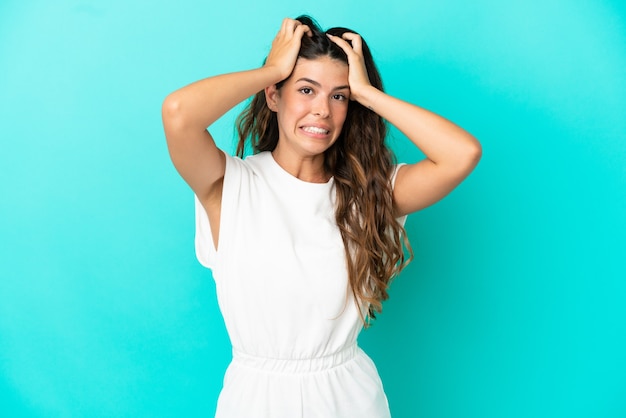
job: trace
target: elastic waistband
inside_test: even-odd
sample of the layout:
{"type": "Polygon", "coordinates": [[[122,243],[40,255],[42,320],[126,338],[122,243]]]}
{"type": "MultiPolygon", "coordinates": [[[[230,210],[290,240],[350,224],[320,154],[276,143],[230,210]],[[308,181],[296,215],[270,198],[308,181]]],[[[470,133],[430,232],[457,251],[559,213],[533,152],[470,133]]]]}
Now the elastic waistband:
{"type": "Polygon", "coordinates": [[[289,359],[275,358],[255,356],[233,349],[233,363],[247,367],[268,372],[289,373],[302,373],[317,372],[333,368],[352,360],[361,351],[356,343],[335,353],[319,357],[296,359],[289,359]]]}

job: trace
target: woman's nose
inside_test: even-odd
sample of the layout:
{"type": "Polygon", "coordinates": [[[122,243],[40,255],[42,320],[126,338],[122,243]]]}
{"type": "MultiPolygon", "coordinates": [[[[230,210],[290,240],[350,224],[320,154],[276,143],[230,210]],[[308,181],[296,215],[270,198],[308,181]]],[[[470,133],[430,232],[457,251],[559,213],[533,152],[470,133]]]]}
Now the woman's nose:
{"type": "Polygon", "coordinates": [[[326,118],[330,116],[330,107],[328,101],[324,98],[319,97],[321,98],[316,99],[313,106],[312,113],[316,116],[324,118],[326,118]]]}

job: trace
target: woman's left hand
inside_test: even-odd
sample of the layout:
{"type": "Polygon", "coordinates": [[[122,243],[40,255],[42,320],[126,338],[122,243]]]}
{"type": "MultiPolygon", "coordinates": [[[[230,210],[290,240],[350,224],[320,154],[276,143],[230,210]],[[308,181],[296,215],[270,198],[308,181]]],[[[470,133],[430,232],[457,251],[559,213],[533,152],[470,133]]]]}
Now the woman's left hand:
{"type": "Polygon", "coordinates": [[[339,46],[347,55],[349,67],[349,82],[351,94],[350,100],[359,101],[360,92],[371,86],[366,68],[362,50],[362,40],[359,34],[350,32],[346,32],[340,37],[328,34],[329,39],[339,46]],[[352,45],[348,42],[349,40],[352,45]]]}

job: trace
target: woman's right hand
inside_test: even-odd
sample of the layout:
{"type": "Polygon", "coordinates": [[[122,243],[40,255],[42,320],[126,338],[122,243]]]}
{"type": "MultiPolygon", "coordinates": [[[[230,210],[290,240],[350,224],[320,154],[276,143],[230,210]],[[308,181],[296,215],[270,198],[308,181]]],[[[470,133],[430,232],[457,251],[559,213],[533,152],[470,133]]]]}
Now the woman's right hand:
{"type": "Polygon", "coordinates": [[[272,46],[265,63],[264,67],[273,67],[277,69],[282,80],[288,78],[295,66],[300,48],[302,35],[313,36],[309,27],[294,19],[285,18],[279,31],[273,41],[272,46]]]}

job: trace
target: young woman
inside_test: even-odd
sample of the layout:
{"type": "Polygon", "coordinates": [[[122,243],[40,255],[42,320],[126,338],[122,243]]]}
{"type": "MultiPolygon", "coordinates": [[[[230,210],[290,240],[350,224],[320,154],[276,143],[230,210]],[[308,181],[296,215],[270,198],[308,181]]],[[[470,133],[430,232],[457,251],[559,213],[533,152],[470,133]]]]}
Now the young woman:
{"type": "Polygon", "coordinates": [[[222,75],[198,81],[170,94],[163,103],[163,122],[172,162],[196,195],[196,253],[200,262],[213,271],[220,306],[233,347],[233,359],[227,371],[217,407],[216,417],[325,417],[388,417],[391,413],[375,365],[355,343],[361,329],[381,308],[390,281],[405,264],[404,216],[441,200],[470,173],[480,159],[481,147],[470,134],[448,121],[428,111],[385,94],[368,47],[356,32],[339,27],[323,32],[310,18],[284,19],[263,67],[252,70],[222,75]],[[244,159],[227,155],[218,148],[206,128],[237,104],[251,96],[255,96],[238,120],[240,158],[251,144],[254,154],[244,159]],[[396,166],[385,142],[385,120],[399,128],[427,157],[419,163],[396,166]]]}

